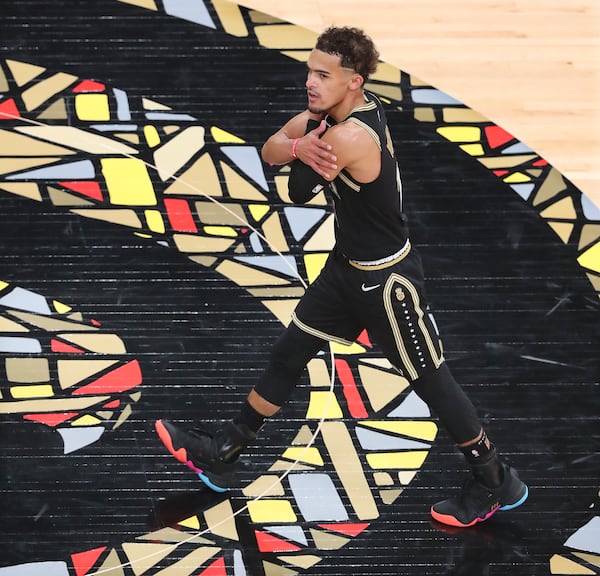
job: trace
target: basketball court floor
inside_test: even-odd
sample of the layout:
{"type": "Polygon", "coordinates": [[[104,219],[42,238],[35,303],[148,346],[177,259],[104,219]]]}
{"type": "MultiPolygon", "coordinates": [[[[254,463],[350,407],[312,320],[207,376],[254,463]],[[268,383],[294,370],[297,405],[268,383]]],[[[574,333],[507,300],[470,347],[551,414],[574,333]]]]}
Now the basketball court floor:
{"type": "Polygon", "coordinates": [[[600,574],[599,420],[600,212],[596,203],[531,147],[452,96],[384,61],[367,88],[383,98],[402,173],[412,240],[423,256],[429,295],[451,369],[473,399],[492,438],[531,488],[526,504],[466,531],[449,529],[430,520],[430,505],[458,491],[467,473],[463,461],[436,420],[365,334],[351,347],[334,346],[311,361],[294,396],[243,458],[239,488],[222,494],[213,493],[165,451],[152,429],[156,418],[215,424],[233,416],[265,365],[269,349],[332,246],[332,214],[325,199],[294,207],[287,197],[287,170],[262,164],[258,153],[264,140],[305,104],[305,61],[316,34],[274,16],[224,0],[112,0],[60,2],[3,0],[0,21],[0,430],[0,576],[500,575],[600,574]]]}

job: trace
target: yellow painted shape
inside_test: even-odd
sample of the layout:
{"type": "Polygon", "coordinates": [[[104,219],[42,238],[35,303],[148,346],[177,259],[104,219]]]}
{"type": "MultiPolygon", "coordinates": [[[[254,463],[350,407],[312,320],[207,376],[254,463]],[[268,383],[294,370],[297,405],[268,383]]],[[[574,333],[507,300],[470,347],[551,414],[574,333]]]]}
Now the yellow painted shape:
{"type": "Polygon", "coordinates": [[[69,342],[86,350],[93,352],[109,354],[125,354],[126,350],[122,340],[117,335],[111,334],[95,334],[73,333],[64,333],[60,336],[69,342]]]}
{"type": "Polygon", "coordinates": [[[72,209],[71,211],[84,217],[103,221],[121,225],[132,228],[141,228],[142,224],[138,216],[134,210],[130,209],[101,209],[95,208],[93,209],[72,209]]]}
{"type": "Polygon", "coordinates": [[[124,542],[121,547],[125,553],[135,575],[139,576],[145,573],[173,551],[173,545],[161,543],[134,543],[124,542]]]}
{"type": "Polygon", "coordinates": [[[90,426],[94,426],[100,424],[101,420],[93,416],[89,415],[85,415],[71,422],[71,426],[78,427],[90,426]]]}
{"type": "Polygon", "coordinates": [[[53,304],[55,311],[61,314],[64,314],[71,311],[72,307],[69,306],[56,300],[53,300],[53,304]]]}
{"type": "Polygon", "coordinates": [[[462,150],[472,156],[483,156],[485,153],[484,148],[479,144],[466,144],[459,146],[462,150]]]}
{"type": "Polygon", "coordinates": [[[544,210],[540,212],[540,217],[552,219],[560,219],[577,220],[577,215],[574,204],[573,199],[569,196],[553,204],[544,210]]]}
{"type": "Polygon", "coordinates": [[[48,358],[30,358],[8,357],[5,361],[5,365],[6,377],[9,382],[18,383],[49,383],[51,378],[48,358]]]}
{"type": "Polygon", "coordinates": [[[550,559],[550,573],[560,575],[593,575],[597,573],[561,555],[555,554],[550,559]]]}
{"type": "Polygon", "coordinates": [[[427,440],[431,441],[434,440],[437,433],[437,425],[430,421],[409,420],[393,421],[360,421],[359,424],[368,427],[403,435],[427,440]]]}
{"type": "Polygon", "coordinates": [[[283,452],[282,457],[294,461],[299,460],[297,461],[319,466],[323,466],[324,462],[318,449],[313,447],[308,448],[306,447],[290,447],[283,452]]]}
{"type": "Polygon", "coordinates": [[[600,273],[600,241],[593,246],[581,254],[577,259],[577,260],[581,266],[590,270],[600,273]]]}
{"type": "Polygon", "coordinates": [[[367,461],[373,469],[415,469],[420,468],[428,455],[428,451],[407,451],[403,452],[371,453],[366,455],[367,461]]]}
{"type": "Polygon", "coordinates": [[[133,5],[148,9],[150,10],[157,11],[157,7],[154,0],[117,0],[124,3],[133,5]]]}
{"type": "Polygon", "coordinates": [[[154,126],[150,125],[146,125],[143,130],[144,136],[149,147],[153,148],[160,144],[161,140],[160,136],[157,130],[154,126]]]}
{"type": "Polygon", "coordinates": [[[205,146],[205,128],[202,126],[191,126],[181,131],[159,148],[154,151],[154,160],[159,176],[163,182],[175,175],[191,158],[205,146]]]}
{"type": "Polygon", "coordinates": [[[307,569],[313,566],[322,561],[321,557],[314,555],[287,555],[285,556],[278,556],[278,559],[292,565],[307,569]]]}
{"type": "Polygon", "coordinates": [[[277,522],[297,522],[297,517],[291,505],[287,500],[262,499],[248,502],[248,510],[252,521],[256,523],[277,522]]]}
{"type": "Polygon", "coordinates": [[[9,283],[4,281],[0,281],[0,290],[2,290],[9,286],[9,283]]]}
{"type": "Polygon", "coordinates": [[[48,384],[43,385],[14,386],[10,388],[11,396],[16,399],[41,398],[48,398],[54,396],[54,394],[52,386],[48,384]]]}
{"type": "Polygon", "coordinates": [[[207,523],[208,530],[214,534],[230,540],[239,540],[239,536],[237,530],[235,522],[235,518],[231,503],[228,499],[208,509],[204,513],[204,517],[207,523]]]}
{"type": "Polygon", "coordinates": [[[270,248],[274,251],[285,253],[289,251],[289,246],[282,228],[280,218],[278,212],[274,212],[269,216],[268,216],[262,224],[262,232],[270,248]]]}
{"type": "Polygon", "coordinates": [[[244,37],[248,36],[248,30],[241,12],[239,6],[229,0],[212,0],[212,3],[223,26],[226,33],[238,37],[244,37]]]}
{"type": "Polygon", "coordinates": [[[7,59],[6,62],[17,85],[20,87],[44,72],[46,69],[42,67],[35,65],[7,59]]]}
{"type": "Polygon", "coordinates": [[[31,182],[17,183],[0,183],[0,189],[36,201],[40,202],[43,200],[38,184],[31,182]]]}
{"type": "Polygon", "coordinates": [[[316,252],[314,251],[322,252],[324,251],[329,252],[334,247],[335,241],[334,231],[335,219],[334,215],[330,214],[326,219],[308,240],[305,242],[303,250],[306,252],[316,252]]]}
{"type": "Polygon", "coordinates": [[[270,209],[270,205],[260,204],[253,204],[248,206],[251,214],[255,220],[255,221],[259,221],[268,213],[270,209]]]}
{"type": "Polygon", "coordinates": [[[600,567],[600,555],[586,553],[580,552],[573,552],[574,556],[578,557],[586,562],[595,566],[600,567]]]}
{"type": "Polygon", "coordinates": [[[548,221],[548,224],[565,244],[568,242],[574,229],[574,224],[562,222],[556,222],[548,221]]]}
{"type": "Polygon", "coordinates": [[[299,26],[287,24],[273,24],[265,26],[256,26],[254,30],[260,44],[267,48],[276,49],[288,49],[292,47],[302,49],[309,49],[313,47],[318,34],[299,26]]]}
{"type": "Polygon", "coordinates": [[[264,285],[269,286],[291,284],[288,280],[266,273],[254,269],[235,262],[228,261],[224,261],[215,270],[230,279],[238,285],[243,287],[264,285]]]}
{"type": "Polygon", "coordinates": [[[297,307],[298,300],[294,299],[287,299],[285,300],[264,300],[263,303],[268,310],[284,325],[288,325],[291,320],[292,312],[297,307]]]}
{"type": "Polygon", "coordinates": [[[529,182],[531,181],[531,177],[521,172],[516,172],[502,179],[506,184],[515,184],[529,182]]]}
{"type": "Polygon", "coordinates": [[[336,472],[343,485],[344,490],[357,517],[362,520],[379,518],[379,512],[367,480],[361,459],[357,453],[353,440],[345,423],[340,421],[322,423],[321,432],[323,440],[336,472]]]}
{"type": "Polygon", "coordinates": [[[322,358],[315,358],[310,360],[307,366],[308,373],[311,386],[316,387],[329,387],[331,384],[331,375],[327,363],[322,358]]]}
{"type": "Polygon", "coordinates": [[[250,484],[245,487],[242,491],[245,496],[249,498],[254,498],[268,496],[284,496],[285,491],[279,477],[275,475],[262,475],[250,484]]]}
{"type": "Polygon", "coordinates": [[[75,111],[78,118],[83,121],[110,121],[110,115],[109,102],[107,94],[77,94],[75,97],[75,111]]]}
{"type": "Polygon", "coordinates": [[[260,191],[250,184],[244,177],[240,175],[224,162],[220,163],[227,185],[227,189],[231,197],[239,200],[260,201],[266,202],[267,200],[266,196],[260,191]]]}
{"type": "Polygon", "coordinates": [[[314,254],[306,254],[304,257],[304,261],[309,282],[310,284],[317,278],[324,266],[327,259],[329,255],[328,253],[316,253],[314,254]]]}
{"type": "Polygon", "coordinates": [[[118,363],[118,360],[111,360],[89,359],[83,360],[59,359],[57,362],[58,380],[62,389],[67,389],[101,372],[118,363]]]}
{"type": "Polygon", "coordinates": [[[18,332],[22,333],[31,331],[28,328],[14,321],[4,317],[0,317],[0,332],[18,332]]]}
{"type": "Polygon", "coordinates": [[[233,228],[228,226],[205,226],[203,229],[206,234],[217,236],[232,237],[237,237],[238,235],[237,231],[233,228]]]}
{"type": "Polygon", "coordinates": [[[298,572],[285,567],[284,566],[263,560],[262,562],[264,574],[266,576],[297,576],[298,572]]]}
{"type": "Polygon", "coordinates": [[[193,165],[182,174],[178,176],[170,186],[164,191],[165,195],[206,195],[212,197],[219,197],[223,195],[218,174],[213,161],[209,154],[203,154],[193,165]]]}
{"type": "Polygon", "coordinates": [[[210,129],[211,134],[214,140],[218,143],[238,144],[245,143],[245,141],[239,137],[231,133],[216,126],[212,126],[210,129]]]}
{"type": "Polygon", "coordinates": [[[373,410],[377,412],[403,392],[409,385],[408,380],[397,373],[390,372],[360,363],[358,367],[360,378],[368,398],[373,410]]]}
{"type": "Polygon", "coordinates": [[[154,232],[161,234],[165,234],[165,226],[163,218],[161,213],[157,210],[145,210],[144,214],[148,228],[154,232]]]}
{"type": "Polygon", "coordinates": [[[63,411],[61,412],[83,410],[95,404],[100,404],[109,400],[110,396],[86,396],[79,398],[58,398],[26,400],[21,400],[8,403],[0,403],[0,414],[44,412],[57,411],[63,411]]]}
{"type": "Polygon", "coordinates": [[[149,176],[146,165],[140,160],[129,158],[101,158],[101,167],[109,193],[110,202],[115,205],[138,206],[155,206],[157,202],[152,182],[149,176]]]}
{"type": "Polygon", "coordinates": [[[6,156],[10,157],[15,156],[33,157],[38,156],[70,155],[74,154],[74,151],[65,147],[38,140],[29,136],[6,130],[0,130],[0,156],[6,156]]]}
{"type": "Polygon", "coordinates": [[[366,351],[364,347],[359,344],[355,342],[350,345],[346,345],[338,342],[331,342],[331,346],[334,354],[342,354],[346,355],[353,354],[361,354],[366,351]]]}
{"type": "Polygon", "coordinates": [[[318,550],[336,550],[341,548],[347,544],[351,539],[333,534],[310,528],[310,532],[318,550]]]}
{"type": "Polygon", "coordinates": [[[446,127],[441,127],[436,130],[443,137],[452,142],[477,142],[481,141],[481,129],[476,127],[468,126],[450,126],[446,127]]]}
{"type": "Polygon", "coordinates": [[[337,419],[342,417],[343,413],[335,396],[331,391],[311,391],[309,406],[306,415],[306,419],[319,419],[323,418],[330,419],[337,419]]]}

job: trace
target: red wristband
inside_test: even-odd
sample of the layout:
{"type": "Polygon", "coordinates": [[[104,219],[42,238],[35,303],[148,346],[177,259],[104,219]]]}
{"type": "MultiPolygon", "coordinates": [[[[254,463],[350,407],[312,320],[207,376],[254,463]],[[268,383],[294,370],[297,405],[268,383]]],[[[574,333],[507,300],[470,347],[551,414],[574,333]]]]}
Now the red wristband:
{"type": "Polygon", "coordinates": [[[297,144],[300,139],[301,138],[297,138],[293,141],[291,153],[294,159],[298,158],[297,157],[296,150],[297,144]]]}

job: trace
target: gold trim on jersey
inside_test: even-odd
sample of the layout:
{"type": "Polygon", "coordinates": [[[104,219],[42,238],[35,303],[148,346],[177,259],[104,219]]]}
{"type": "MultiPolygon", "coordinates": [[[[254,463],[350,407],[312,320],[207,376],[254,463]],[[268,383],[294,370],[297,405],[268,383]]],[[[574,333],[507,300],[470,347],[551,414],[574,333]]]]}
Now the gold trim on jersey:
{"type": "MultiPolygon", "coordinates": [[[[361,188],[361,185],[357,183],[344,173],[343,172],[339,172],[338,176],[342,182],[343,182],[350,188],[356,192],[360,192],[361,188]]],[[[338,196],[339,198],[339,193],[338,196]]]]}
{"type": "Polygon", "coordinates": [[[301,330],[310,335],[315,336],[323,340],[335,342],[344,345],[349,346],[353,344],[353,342],[334,335],[328,334],[312,327],[304,323],[297,317],[295,312],[292,312],[292,322],[301,330]]]}
{"type": "Polygon", "coordinates": [[[411,249],[410,239],[407,239],[405,245],[400,250],[395,253],[380,259],[371,261],[366,261],[348,260],[349,264],[354,267],[361,270],[379,270],[387,268],[399,262],[407,256],[411,249]]]}
{"type": "Polygon", "coordinates": [[[415,380],[419,377],[419,373],[408,353],[394,309],[393,301],[401,301],[408,297],[412,299],[412,306],[417,314],[417,325],[425,341],[431,359],[437,369],[444,361],[443,354],[439,354],[431,335],[424,321],[425,311],[422,309],[418,292],[413,284],[407,278],[393,272],[385,283],[383,294],[384,305],[396,344],[397,349],[403,365],[411,380],[415,380]]]}

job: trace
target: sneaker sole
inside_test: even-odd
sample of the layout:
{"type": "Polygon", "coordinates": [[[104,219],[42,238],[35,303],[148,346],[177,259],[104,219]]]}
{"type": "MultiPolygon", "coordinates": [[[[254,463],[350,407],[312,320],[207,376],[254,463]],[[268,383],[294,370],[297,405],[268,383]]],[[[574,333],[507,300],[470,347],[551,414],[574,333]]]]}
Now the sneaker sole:
{"type": "Polygon", "coordinates": [[[499,507],[495,508],[482,518],[475,518],[472,522],[465,524],[462,523],[453,516],[441,514],[435,511],[432,506],[430,512],[432,517],[437,521],[444,524],[456,527],[463,528],[471,527],[478,523],[486,521],[498,511],[506,511],[514,509],[523,504],[527,500],[529,493],[528,488],[525,484],[525,493],[517,502],[499,507]]]}
{"type": "Polygon", "coordinates": [[[226,492],[230,489],[216,485],[205,475],[201,469],[194,465],[192,461],[188,457],[186,449],[182,447],[178,449],[175,449],[171,435],[160,419],[155,422],[155,429],[162,443],[176,460],[186,465],[190,469],[197,474],[199,478],[207,487],[216,492],[221,493],[226,492]]]}

